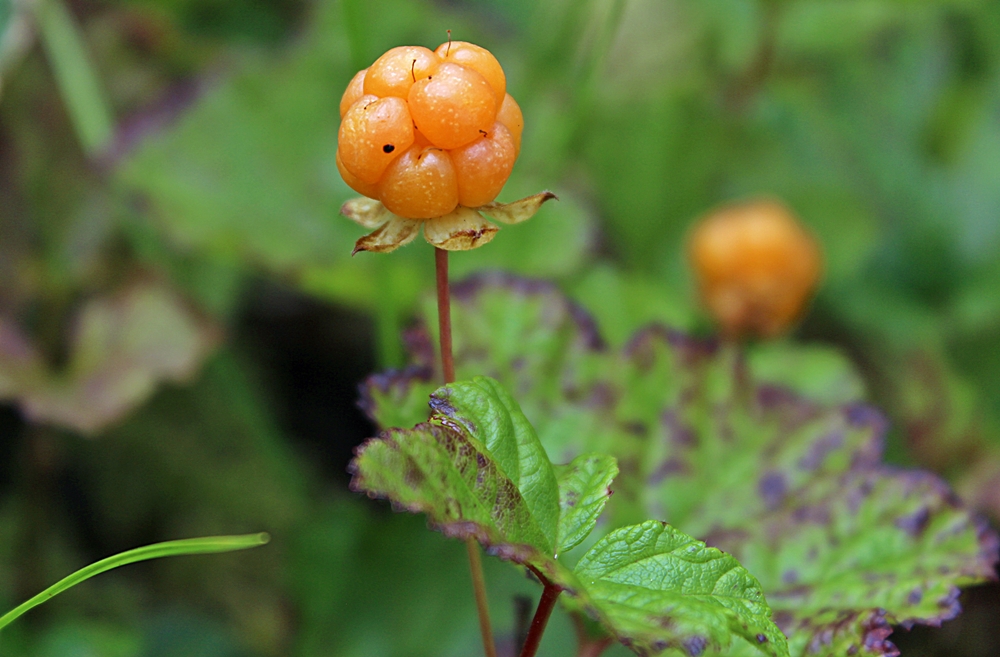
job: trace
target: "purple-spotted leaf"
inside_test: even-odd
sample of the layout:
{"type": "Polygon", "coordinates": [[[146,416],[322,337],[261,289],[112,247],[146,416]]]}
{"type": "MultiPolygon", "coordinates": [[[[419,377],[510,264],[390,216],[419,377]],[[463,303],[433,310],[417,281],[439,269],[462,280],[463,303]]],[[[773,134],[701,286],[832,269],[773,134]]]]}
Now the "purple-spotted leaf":
{"type": "Polygon", "coordinates": [[[351,465],[353,489],[389,499],[399,508],[426,514],[431,524],[450,536],[477,539],[490,553],[526,566],[563,589],[571,607],[586,612],[601,623],[609,633],[642,654],[656,654],[675,648],[697,656],[708,648],[724,649],[740,636],[764,655],[787,656],[782,633],[769,619],[770,612],[757,581],[731,557],[657,521],[619,529],[598,542],[581,560],[574,574],[558,557],[588,537],[611,494],[609,486],[618,469],[612,457],[584,453],[565,466],[552,466],[533,429],[511,396],[493,379],[478,377],[439,388],[430,398],[431,418],[409,430],[391,429],[361,445],[351,465]]]}
{"type": "MultiPolygon", "coordinates": [[[[392,429],[360,446],[351,467],[353,488],[375,497],[384,497],[409,511],[426,513],[431,524],[451,536],[474,537],[493,552],[519,563],[529,564],[561,580],[555,561],[559,544],[561,511],[559,483],[554,469],[530,424],[509,394],[493,379],[478,377],[470,381],[451,384],[438,389],[430,398],[431,418],[409,430],[392,429]]],[[[577,489],[578,496],[609,498],[607,486],[597,482],[598,491],[577,489]]]]}
{"type": "MultiPolygon", "coordinates": [[[[610,428],[607,381],[605,348],[588,313],[569,301],[552,284],[488,272],[452,286],[452,320],[457,378],[462,379],[484,374],[497,379],[514,393],[550,456],[557,462],[566,462],[581,453],[581,437],[593,436],[598,429],[610,428]]],[[[413,364],[404,371],[372,375],[362,388],[362,407],[381,427],[410,426],[427,419],[427,400],[440,376],[435,348],[437,338],[427,330],[416,330],[406,337],[413,364]]],[[[436,326],[436,305],[427,304],[425,326],[436,326]]],[[[597,452],[611,452],[607,445],[592,439],[587,449],[597,452]]]]}
{"type": "MultiPolygon", "coordinates": [[[[970,513],[937,477],[924,473],[890,469],[881,464],[885,423],[880,413],[858,401],[837,403],[754,381],[753,370],[736,350],[655,327],[639,331],[622,350],[607,350],[588,315],[548,284],[492,274],[457,284],[453,312],[456,369],[462,377],[473,371],[491,374],[514,392],[548,452],[565,461],[590,450],[615,455],[621,472],[606,512],[610,527],[656,518],[733,555],[760,580],[779,625],[788,635],[792,655],[893,655],[895,650],[888,638],[893,624],[938,624],[958,613],[957,587],[992,579],[997,556],[996,536],[970,513]]],[[[366,409],[377,420],[422,412],[411,400],[427,392],[435,340],[428,330],[409,336],[415,367],[406,375],[372,377],[365,391],[366,409]]],[[[736,643],[729,654],[745,654],[736,643]]]]}

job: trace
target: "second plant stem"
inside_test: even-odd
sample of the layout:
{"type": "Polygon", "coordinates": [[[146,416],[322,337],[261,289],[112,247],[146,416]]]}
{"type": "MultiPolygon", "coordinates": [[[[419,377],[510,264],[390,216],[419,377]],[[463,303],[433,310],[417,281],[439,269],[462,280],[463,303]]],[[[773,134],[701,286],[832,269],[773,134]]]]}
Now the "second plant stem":
{"type": "MultiPolygon", "coordinates": [[[[442,371],[445,385],[454,382],[455,378],[451,331],[450,295],[448,272],[448,251],[435,248],[436,281],[439,325],[440,348],[442,371]]],[[[484,648],[486,657],[496,657],[496,650],[491,627],[484,577],[479,547],[474,538],[467,538],[466,544],[484,648]]]]}
{"type": "Polygon", "coordinates": [[[538,571],[532,568],[532,570],[542,583],[544,588],[534,616],[531,623],[527,637],[520,653],[520,657],[534,657],[538,649],[543,634],[558,597],[562,590],[560,587],[550,582],[538,571]]]}

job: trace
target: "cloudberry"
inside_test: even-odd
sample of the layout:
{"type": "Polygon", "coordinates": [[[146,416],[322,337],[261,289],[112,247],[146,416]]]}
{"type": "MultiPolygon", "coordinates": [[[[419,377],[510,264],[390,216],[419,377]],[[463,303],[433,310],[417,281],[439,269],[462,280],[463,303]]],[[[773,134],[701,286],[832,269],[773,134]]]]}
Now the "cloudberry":
{"type": "Polygon", "coordinates": [[[490,130],[469,144],[452,150],[451,156],[457,175],[458,203],[467,207],[478,207],[490,202],[497,196],[510,174],[517,156],[515,142],[509,130],[500,122],[495,122],[490,130]]]}
{"type": "Polygon", "coordinates": [[[430,145],[414,145],[390,164],[378,184],[379,198],[390,212],[411,219],[428,219],[443,216],[452,212],[459,203],[458,185],[455,168],[448,152],[430,145]]]}
{"type": "Polygon", "coordinates": [[[345,168],[363,182],[369,184],[377,183],[388,165],[414,143],[414,131],[412,119],[406,101],[392,96],[381,98],[366,94],[353,104],[343,118],[340,126],[338,152],[345,168]]]}
{"type": "Polygon", "coordinates": [[[432,75],[441,63],[441,59],[433,52],[426,48],[417,46],[402,46],[391,49],[378,58],[369,68],[364,81],[364,93],[381,97],[394,96],[406,99],[415,81],[424,79],[432,75]]]}
{"type": "Polygon", "coordinates": [[[698,281],[700,296],[724,333],[732,337],[751,335],[769,337],[782,333],[799,317],[821,275],[822,257],[817,243],[783,204],[769,200],[760,200],[725,206],[711,213],[697,224],[689,238],[689,255],[698,281]]]}
{"type": "Polygon", "coordinates": [[[342,97],[340,104],[340,117],[343,119],[350,107],[364,95],[364,83],[366,75],[368,69],[361,69],[352,79],[342,97]]]}
{"type": "Polygon", "coordinates": [[[524,122],[522,113],[520,108],[514,99],[508,94],[506,94],[497,114],[497,121],[503,124],[509,131],[513,138],[515,146],[515,156],[519,155],[524,122]]]}
{"type": "Polygon", "coordinates": [[[467,67],[477,72],[485,79],[496,94],[497,108],[502,103],[506,94],[506,78],[501,66],[494,56],[486,49],[474,44],[458,41],[453,42],[449,41],[439,46],[435,52],[442,60],[467,67]]]}
{"type": "Polygon", "coordinates": [[[506,79],[501,65],[488,50],[471,43],[457,41],[444,43],[434,51],[416,45],[391,48],[366,69],[355,74],[342,97],[337,164],[346,183],[356,191],[379,200],[396,216],[423,221],[452,213],[458,205],[477,208],[493,201],[509,177],[520,148],[523,119],[519,107],[506,92],[506,79]]]}

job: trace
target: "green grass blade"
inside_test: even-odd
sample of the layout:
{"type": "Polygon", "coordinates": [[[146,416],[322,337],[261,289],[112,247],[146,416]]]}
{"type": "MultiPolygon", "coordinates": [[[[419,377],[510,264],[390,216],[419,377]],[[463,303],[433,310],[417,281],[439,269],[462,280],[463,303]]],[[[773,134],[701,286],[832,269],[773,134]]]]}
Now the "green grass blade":
{"type": "Polygon", "coordinates": [[[94,576],[115,568],[136,562],[172,556],[226,552],[251,548],[266,544],[271,538],[265,533],[247,535],[208,537],[161,542],[131,550],[109,557],[78,570],[20,605],[0,618],[0,630],[29,610],[45,602],[60,593],[94,576]]]}
{"type": "Polygon", "coordinates": [[[114,120],[109,106],[101,91],[97,76],[86,49],[83,38],[68,9],[61,0],[42,0],[36,4],[36,19],[42,41],[60,91],[83,148],[87,155],[93,157],[101,154],[111,141],[114,131],[114,120]]]}

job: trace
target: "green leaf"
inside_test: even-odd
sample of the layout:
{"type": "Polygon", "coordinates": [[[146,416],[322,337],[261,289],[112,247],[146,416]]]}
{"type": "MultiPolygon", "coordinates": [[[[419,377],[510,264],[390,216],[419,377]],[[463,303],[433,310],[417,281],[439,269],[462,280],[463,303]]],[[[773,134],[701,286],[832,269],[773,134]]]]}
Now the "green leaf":
{"type": "Polygon", "coordinates": [[[733,634],[741,635],[770,655],[787,655],[781,633],[768,619],[769,611],[757,582],[732,558],[656,521],[615,531],[584,556],[574,575],[556,557],[587,538],[610,495],[609,485],[618,470],[613,457],[585,453],[566,466],[553,467],[530,424],[509,394],[493,379],[479,377],[440,388],[431,397],[432,418],[410,430],[391,429],[363,444],[351,466],[353,489],[389,499],[397,506],[427,515],[431,524],[450,536],[477,539],[492,553],[528,567],[566,591],[571,606],[597,617],[614,636],[643,655],[677,647],[699,655],[707,646],[728,647],[733,634]]]}
{"type": "Polygon", "coordinates": [[[7,613],[0,617],[0,630],[26,612],[70,588],[92,577],[118,567],[142,561],[164,557],[225,552],[246,549],[266,544],[270,540],[267,534],[260,533],[240,536],[224,536],[177,540],[158,543],[117,554],[87,566],[71,574],[7,613]]]}
{"type": "MultiPolygon", "coordinates": [[[[997,555],[996,536],[972,516],[939,478],[927,473],[893,470],[881,465],[886,423],[880,413],[850,397],[859,391],[856,377],[839,357],[830,359],[788,344],[748,363],[743,353],[654,325],[638,332],[621,349],[607,349],[589,316],[548,284],[491,273],[455,285],[453,320],[457,372],[488,372],[517,393],[524,412],[548,452],[567,460],[591,451],[612,453],[622,469],[606,512],[607,528],[658,518],[731,554],[760,580],[794,655],[834,654],[867,649],[869,654],[893,654],[888,638],[893,624],[937,624],[957,614],[956,588],[992,578],[997,555]],[[836,389],[820,390],[799,385],[795,362],[827,372],[836,389]],[[772,382],[795,384],[798,393],[772,382]]],[[[420,413],[416,392],[427,390],[434,360],[434,334],[420,331],[410,336],[413,370],[371,378],[366,391],[366,408],[375,419],[420,413]]]]}
{"type": "Polygon", "coordinates": [[[558,481],[560,508],[561,512],[556,544],[560,553],[567,551],[580,544],[593,530],[610,494],[609,486],[618,473],[617,461],[609,455],[587,453],[579,456],[568,464],[554,467],[558,481]]]}
{"type": "Polygon", "coordinates": [[[431,407],[438,416],[432,418],[432,423],[448,424],[449,420],[461,424],[468,433],[478,438],[509,480],[517,487],[532,518],[546,538],[551,549],[556,547],[557,528],[559,523],[559,491],[554,470],[536,434],[515,401],[495,380],[485,377],[477,377],[466,385],[446,387],[431,399],[431,407]]]}
{"type": "Polygon", "coordinates": [[[770,621],[770,611],[758,581],[733,558],[661,522],[653,520],[613,531],[596,544],[578,563],[574,572],[584,585],[597,611],[620,639],[640,654],[658,653],[668,649],[682,650],[689,655],[698,655],[710,648],[717,651],[728,648],[736,635],[767,655],[788,655],[784,634],[770,621]]]}
{"type": "Polygon", "coordinates": [[[554,556],[560,512],[558,487],[555,472],[530,425],[508,394],[489,378],[477,377],[474,381],[452,384],[439,389],[431,398],[432,415],[429,422],[419,424],[411,430],[393,429],[363,444],[352,464],[353,489],[388,498],[409,511],[426,513],[431,523],[450,536],[474,537],[490,549],[508,554],[508,558],[521,563],[536,562],[543,566],[554,556]]]}
{"type": "Polygon", "coordinates": [[[827,404],[847,403],[865,398],[865,384],[860,374],[846,356],[835,348],[829,346],[795,344],[789,341],[773,341],[754,345],[748,356],[748,364],[756,380],[790,388],[805,397],[827,404]]]}

